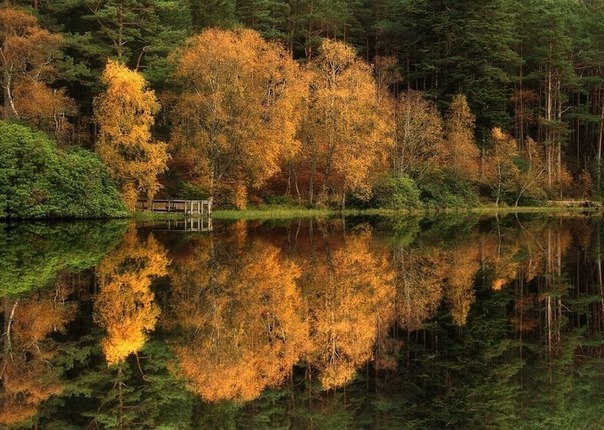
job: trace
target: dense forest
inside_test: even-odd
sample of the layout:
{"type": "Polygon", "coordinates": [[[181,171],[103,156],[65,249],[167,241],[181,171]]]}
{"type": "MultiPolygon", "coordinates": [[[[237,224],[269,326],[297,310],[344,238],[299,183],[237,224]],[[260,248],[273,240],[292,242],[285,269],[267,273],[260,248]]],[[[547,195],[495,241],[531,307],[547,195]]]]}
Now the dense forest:
{"type": "MultiPolygon", "coordinates": [[[[349,205],[397,208],[467,206],[488,202],[507,205],[540,204],[550,199],[598,197],[604,188],[601,165],[604,128],[604,0],[489,0],[485,1],[411,0],[63,0],[26,2],[6,2],[0,13],[0,76],[3,119],[43,132],[56,141],[55,151],[70,153],[77,147],[96,152],[131,210],[138,199],[162,195],[188,197],[213,196],[219,204],[243,208],[250,203],[296,202],[311,205],[349,205]]],[[[20,197],[31,206],[44,204],[47,193],[36,189],[39,179],[33,176],[20,197]]],[[[23,214],[6,196],[0,199],[0,215],[7,217],[23,214]]],[[[0,177],[4,191],[13,188],[18,170],[0,177]]]]}

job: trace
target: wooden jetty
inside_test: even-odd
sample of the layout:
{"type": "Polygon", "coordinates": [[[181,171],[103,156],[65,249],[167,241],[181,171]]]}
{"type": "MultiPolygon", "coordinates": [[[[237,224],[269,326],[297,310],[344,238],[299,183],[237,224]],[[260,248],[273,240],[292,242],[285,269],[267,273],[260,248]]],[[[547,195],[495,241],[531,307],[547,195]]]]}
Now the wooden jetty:
{"type": "Polygon", "coordinates": [[[210,216],[212,211],[212,198],[205,200],[190,200],[178,199],[154,200],[150,202],[141,200],[138,200],[137,209],[145,211],[160,212],[165,212],[169,213],[174,212],[179,213],[183,213],[187,215],[210,216]]]}

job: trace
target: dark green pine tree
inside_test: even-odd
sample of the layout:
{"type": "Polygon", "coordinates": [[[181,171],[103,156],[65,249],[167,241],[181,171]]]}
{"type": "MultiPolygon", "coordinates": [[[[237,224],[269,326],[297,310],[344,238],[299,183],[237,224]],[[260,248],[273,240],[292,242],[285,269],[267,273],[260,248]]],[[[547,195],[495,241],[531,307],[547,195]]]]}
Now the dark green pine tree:
{"type": "Polygon", "coordinates": [[[524,19],[523,48],[524,69],[523,76],[525,90],[530,90],[537,100],[536,123],[529,135],[545,146],[547,184],[550,191],[561,181],[565,149],[570,139],[568,115],[572,110],[569,95],[578,91],[579,84],[573,63],[573,39],[578,25],[577,16],[578,9],[574,0],[564,0],[546,3],[536,0],[523,2],[522,14],[519,18],[524,19]]]}
{"type": "Polygon", "coordinates": [[[289,7],[289,14],[286,18],[286,43],[295,58],[303,58],[310,59],[314,57],[322,39],[326,37],[344,40],[347,26],[354,21],[346,0],[286,0],[289,7]]]}
{"type": "Polygon", "coordinates": [[[236,24],[235,7],[236,0],[190,0],[189,5],[191,12],[193,27],[196,32],[208,27],[216,27],[226,29],[233,27],[236,24]]]}
{"type": "Polygon", "coordinates": [[[266,39],[281,40],[285,40],[287,36],[287,18],[290,13],[290,8],[286,1],[280,0],[240,0],[236,2],[236,17],[238,21],[246,27],[251,28],[257,31],[266,39]]]}
{"type": "Polygon", "coordinates": [[[510,76],[521,59],[512,49],[515,45],[514,22],[514,2],[506,0],[470,1],[448,0],[432,0],[427,2],[425,9],[417,11],[417,40],[409,76],[412,88],[425,91],[438,102],[441,108],[445,108],[455,94],[463,94],[467,96],[470,107],[477,117],[477,134],[485,137],[492,126],[507,126],[511,122],[508,111],[508,107],[511,94],[510,76]]]}

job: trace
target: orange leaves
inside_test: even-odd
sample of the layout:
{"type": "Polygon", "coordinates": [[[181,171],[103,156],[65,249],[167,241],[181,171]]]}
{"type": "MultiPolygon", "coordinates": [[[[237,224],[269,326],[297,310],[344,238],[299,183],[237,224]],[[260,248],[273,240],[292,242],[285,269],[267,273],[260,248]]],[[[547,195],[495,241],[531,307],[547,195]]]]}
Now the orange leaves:
{"type": "Polygon", "coordinates": [[[164,248],[150,236],[145,242],[137,240],[136,229],[132,226],[126,235],[120,247],[107,255],[97,268],[97,275],[100,291],[95,300],[94,311],[94,320],[107,330],[107,337],[103,340],[102,347],[109,365],[120,363],[129,355],[138,351],[142,348],[146,340],[148,332],[153,330],[160,310],[154,302],[154,295],[150,289],[152,278],[166,274],[168,262],[164,248]]]}
{"type": "Polygon", "coordinates": [[[146,88],[146,83],[142,75],[114,61],[109,60],[101,79],[107,87],[105,92],[95,99],[94,109],[95,117],[100,129],[97,151],[101,159],[107,164],[110,174],[121,189],[129,209],[134,210],[138,198],[151,199],[159,189],[157,175],[165,170],[168,157],[165,143],[152,141],[151,127],[154,123],[154,115],[159,109],[154,93],[146,88]]]}
{"type": "Polygon", "coordinates": [[[386,258],[371,249],[371,236],[367,230],[350,235],[343,247],[319,252],[320,260],[314,261],[304,256],[299,266],[289,261],[273,245],[260,241],[240,238],[228,243],[201,242],[193,248],[197,258],[180,260],[173,265],[176,271],[172,277],[174,295],[177,299],[167,326],[185,331],[175,347],[179,366],[189,382],[191,388],[206,400],[215,401],[229,398],[241,401],[256,398],[265,387],[280,384],[300,359],[307,359],[312,367],[319,370],[319,377],[325,388],[335,388],[351,380],[359,366],[371,358],[379,327],[384,331],[390,326],[394,291],[386,258]]]}
{"type": "Polygon", "coordinates": [[[63,293],[57,289],[48,291],[52,294],[43,294],[39,297],[23,298],[15,300],[4,297],[5,331],[2,336],[2,350],[0,354],[0,425],[18,424],[23,421],[34,416],[40,404],[52,396],[60,393],[62,389],[58,376],[51,364],[56,351],[52,342],[48,337],[52,332],[63,331],[74,315],[75,308],[70,304],[65,304],[59,299],[63,293]]]}
{"type": "MultiPolygon", "coordinates": [[[[228,399],[244,401],[257,397],[265,387],[276,385],[283,381],[306,347],[308,331],[302,311],[302,299],[294,281],[300,274],[297,266],[281,259],[279,251],[273,246],[260,242],[252,242],[245,253],[236,252],[236,258],[231,267],[217,270],[217,261],[210,261],[198,266],[192,263],[190,270],[210,273],[209,277],[189,277],[184,273],[180,274],[175,285],[180,295],[174,311],[179,325],[186,330],[184,338],[176,349],[181,369],[193,390],[209,401],[228,399]],[[188,294],[186,279],[195,282],[192,296],[188,294]]],[[[186,266],[181,266],[181,270],[187,270],[186,266]]]]}
{"type": "MultiPolygon", "coordinates": [[[[302,113],[300,106],[306,90],[302,73],[298,66],[279,45],[265,41],[255,31],[243,29],[231,31],[208,29],[191,39],[175,60],[177,64],[176,76],[183,89],[173,110],[174,128],[171,139],[175,156],[192,152],[195,158],[201,165],[199,175],[205,178],[205,184],[209,191],[222,182],[255,187],[262,184],[279,169],[279,162],[284,158],[292,158],[298,151],[298,143],[295,136],[302,113]]],[[[246,195],[239,190],[234,195],[241,196],[246,195]]]]}
{"type": "Polygon", "coordinates": [[[15,84],[14,94],[15,98],[14,104],[21,117],[27,120],[34,125],[44,130],[51,130],[58,141],[65,141],[71,128],[66,116],[74,115],[77,111],[75,103],[71,98],[66,95],[64,90],[54,90],[50,88],[42,82],[28,79],[20,79],[15,84]]]}
{"type": "Polygon", "coordinates": [[[421,328],[424,321],[433,316],[441,302],[443,297],[443,275],[441,267],[442,263],[440,253],[411,251],[403,249],[394,249],[391,265],[395,274],[394,284],[396,291],[396,313],[401,326],[408,330],[416,330],[421,328]]]}
{"type": "Polygon", "coordinates": [[[310,164],[318,166],[324,172],[323,195],[329,185],[335,187],[343,200],[345,193],[350,190],[367,195],[370,185],[370,171],[380,159],[380,154],[389,147],[390,126],[385,108],[379,101],[378,90],[369,65],[357,58],[353,48],[341,42],[324,40],[320,50],[320,55],[309,64],[311,83],[311,89],[308,114],[303,127],[304,154],[310,164]]]}
{"type": "Polygon", "coordinates": [[[1,8],[0,13],[0,82],[4,91],[4,106],[3,115],[5,119],[11,117],[28,119],[38,126],[43,125],[49,130],[54,129],[55,134],[60,135],[65,124],[55,124],[56,115],[69,114],[73,109],[72,101],[61,93],[49,103],[48,97],[51,90],[42,82],[53,75],[52,59],[57,55],[63,38],[57,34],[53,34],[40,27],[35,17],[23,11],[10,8],[1,8]],[[15,90],[18,82],[20,90],[15,90]]]}
{"type": "Polygon", "coordinates": [[[449,112],[445,121],[445,144],[442,150],[441,155],[443,162],[448,163],[463,177],[470,179],[478,179],[478,162],[480,154],[479,150],[474,141],[474,131],[475,117],[471,112],[465,95],[455,95],[449,108],[449,112]]]}
{"type": "Polygon", "coordinates": [[[327,249],[320,258],[310,263],[308,275],[304,282],[304,288],[308,293],[308,310],[310,319],[311,335],[310,349],[306,354],[311,365],[319,370],[319,379],[325,389],[336,388],[350,381],[355,374],[357,368],[371,358],[380,325],[388,325],[379,323],[390,316],[394,293],[391,274],[385,261],[370,250],[370,233],[367,231],[348,237],[343,247],[334,251],[327,249]]]}
{"type": "Polygon", "coordinates": [[[429,170],[434,165],[438,149],[443,145],[443,121],[435,105],[424,98],[420,92],[414,91],[408,91],[399,96],[395,110],[395,141],[392,164],[396,171],[409,174],[411,170],[415,172],[415,177],[421,179],[425,171],[429,170]]]}

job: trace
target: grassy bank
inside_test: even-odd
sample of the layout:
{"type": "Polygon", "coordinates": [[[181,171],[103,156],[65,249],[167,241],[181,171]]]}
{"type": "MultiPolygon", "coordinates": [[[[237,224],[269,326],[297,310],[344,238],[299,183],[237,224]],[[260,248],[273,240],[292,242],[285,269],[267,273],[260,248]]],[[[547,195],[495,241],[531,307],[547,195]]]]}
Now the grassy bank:
{"type": "MultiPolygon", "coordinates": [[[[391,217],[411,215],[455,214],[468,213],[474,213],[488,215],[519,213],[537,213],[561,215],[566,214],[590,213],[595,214],[601,213],[601,206],[599,202],[590,206],[573,205],[568,202],[564,204],[553,204],[546,206],[515,207],[487,205],[478,207],[468,208],[418,209],[402,211],[383,209],[349,209],[342,211],[324,208],[311,208],[268,205],[253,207],[243,210],[213,210],[212,219],[223,220],[232,220],[247,219],[252,220],[274,219],[278,220],[319,217],[360,216],[376,216],[391,217]]],[[[184,213],[136,212],[133,217],[137,221],[153,221],[173,219],[181,219],[185,217],[184,213]]]]}

